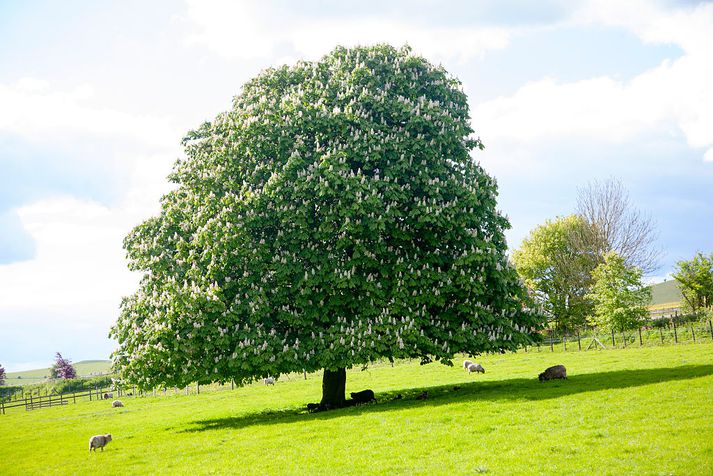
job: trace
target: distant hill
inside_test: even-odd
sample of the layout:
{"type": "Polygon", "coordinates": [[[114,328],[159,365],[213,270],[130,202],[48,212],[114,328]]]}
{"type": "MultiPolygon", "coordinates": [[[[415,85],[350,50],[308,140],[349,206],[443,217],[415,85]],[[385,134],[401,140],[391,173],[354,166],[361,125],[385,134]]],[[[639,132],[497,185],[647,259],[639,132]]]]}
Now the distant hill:
{"type": "MultiPolygon", "coordinates": [[[[6,375],[5,385],[12,386],[20,386],[43,382],[49,378],[50,368],[48,368],[23,371],[19,372],[7,372],[6,375]]],[[[79,377],[91,377],[110,373],[111,369],[111,361],[107,360],[87,360],[73,363],[79,377]]]]}
{"type": "Polygon", "coordinates": [[[650,286],[651,292],[651,300],[648,309],[652,318],[668,317],[682,312],[682,304],[683,298],[678,281],[673,279],[661,283],[655,284],[650,286]]]}

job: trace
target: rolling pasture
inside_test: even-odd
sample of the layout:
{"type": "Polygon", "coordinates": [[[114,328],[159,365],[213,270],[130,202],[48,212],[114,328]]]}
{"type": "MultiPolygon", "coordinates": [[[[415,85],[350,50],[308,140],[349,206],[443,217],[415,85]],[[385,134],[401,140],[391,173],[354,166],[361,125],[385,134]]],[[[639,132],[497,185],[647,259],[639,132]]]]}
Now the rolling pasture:
{"type": "Polygon", "coordinates": [[[468,375],[457,361],[455,367],[404,361],[348,371],[347,392],[373,388],[379,403],[320,413],[306,413],[304,404],[320,400],[321,374],[281,377],[275,386],[256,385],[186,396],[169,390],[165,396],[124,398],[125,408],[114,408],[106,401],[85,402],[35,411],[18,409],[0,417],[0,474],[330,474],[699,474],[713,474],[713,344],[560,353],[538,352],[481,356],[486,374],[468,375]],[[545,367],[562,363],[568,368],[569,379],[539,383],[536,377],[545,367]],[[88,454],[89,436],[110,432],[114,439],[103,452],[88,454]],[[420,401],[414,397],[427,390],[430,398],[420,401]]]}
{"type": "MultiPolygon", "coordinates": [[[[20,386],[43,382],[47,380],[50,374],[50,368],[13,372],[8,372],[6,376],[6,385],[20,386]]],[[[111,372],[111,361],[107,360],[87,360],[78,362],[72,364],[75,368],[79,377],[86,377],[105,374],[111,372]]]]}

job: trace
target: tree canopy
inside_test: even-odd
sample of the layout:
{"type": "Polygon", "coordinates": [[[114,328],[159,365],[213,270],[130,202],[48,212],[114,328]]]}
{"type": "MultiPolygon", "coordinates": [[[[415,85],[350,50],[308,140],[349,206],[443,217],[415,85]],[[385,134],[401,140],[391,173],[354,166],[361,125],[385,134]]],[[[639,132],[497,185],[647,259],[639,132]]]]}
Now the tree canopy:
{"type": "Polygon", "coordinates": [[[597,251],[601,261],[607,252],[612,251],[623,257],[627,265],[637,267],[647,274],[656,270],[659,266],[660,251],[655,245],[657,236],[655,222],[632,205],[627,191],[620,180],[612,178],[602,181],[593,180],[579,190],[577,201],[577,213],[589,222],[597,231],[600,235],[597,251]]]}
{"type": "Polygon", "coordinates": [[[595,227],[578,215],[568,215],[545,223],[533,229],[523,241],[520,248],[513,253],[512,259],[519,274],[545,312],[560,330],[571,330],[585,325],[588,317],[593,312],[593,303],[587,296],[593,283],[592,272],[599,263],[600,235],[595,227]]]}
{"type": "Polygon", "coordinates": [[[605,255],[605,261],[598,266],[593,273],[594,283],[590,297],[594,302],[595,315],[593,321],[595,325],[605,328],[621,331],[639,327],[648,316],[647,306],[651,297],[651,289],[641,282],[642,271],[638,268],[627,265],[624,258],[614,252],[610,252],[605,255]]]}
{"type": "Polygon", "coordinates": [[[110,333],[120,344],[112,357],[123,376],[143,386],[233,380],[239,384],[261,377],[295,371],[338,370],[384,358],[415,358],[447,362],[457,353],[503,352],[531,342],[540,317],[525,306],[527,296],[505,256],[507,219],[496,211],[497,184],[469,155],[482,146],[470,126],[467,99],[457,79],[406,49],[382,45],[349,49],[339,47],[320,60],[266,70],[243,86],[231,109],[186,135],[185,157],[177,162],[170,178],[177,186],[161,200],[161,213],[136,227],[124,240],[131,269],[145,273],[138,291],[123,300],[120,316],[110,333]]]}
{"type": "Polygon", "coordinates": [[[676,265],[676,269],[673,276],[680,284],[680,288],[684,298],[685,308],[690,311],[697,314],[713,311],[713,253],[707,256],[699,252],[692,259],[679,261],[676,265]]]}
{"type": "Polygon", "coordinates": [[[76,370],[69,359],[63,358],[61,354],[57,351],[55,358],[55,362],[50,370],[50,377],[56,379],[72,379],[77,377],[76,370]]]}

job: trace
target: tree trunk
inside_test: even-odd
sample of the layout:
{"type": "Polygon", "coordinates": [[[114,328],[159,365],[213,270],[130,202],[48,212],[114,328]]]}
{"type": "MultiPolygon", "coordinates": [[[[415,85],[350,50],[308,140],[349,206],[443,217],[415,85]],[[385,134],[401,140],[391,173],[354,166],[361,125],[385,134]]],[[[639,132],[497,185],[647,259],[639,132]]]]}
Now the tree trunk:
{"type": "Polygon", "coordinates": [[[345,406],[345,395],[346,373],[345,368],[340,368],[335,371],[324,368],[322,388],[323,394],[320,406],[325,409],[339,408],[345,406]]]}

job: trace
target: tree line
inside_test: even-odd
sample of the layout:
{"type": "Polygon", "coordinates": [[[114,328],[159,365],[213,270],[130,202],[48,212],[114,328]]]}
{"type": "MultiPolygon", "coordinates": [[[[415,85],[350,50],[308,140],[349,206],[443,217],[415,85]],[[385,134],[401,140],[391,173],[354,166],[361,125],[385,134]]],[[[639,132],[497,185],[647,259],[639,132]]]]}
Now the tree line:
{"type": "MultiPolygon", "coordinates": [[[[513,263],[532,296],[547,316],[552,328],[562,332],[571,332],[590,326],[621,331],[638,327],[647,319],[651,290],[642,281],[643,276],[656,270],[661,252],[656,246],[656,229],[653,220],[643,214],[633,206],[621,181],[611,178],[604,181],[595,181],[580,189],[575,213],[547,221],[533,229],[512,256],[513,263]]],[[[684,309],[701,317],[710,312],[713,301],[713,269],[710,256],[698,253],[691,261],[678,261],[673,277],[678,280],[684,299],[684,309]]]]}

